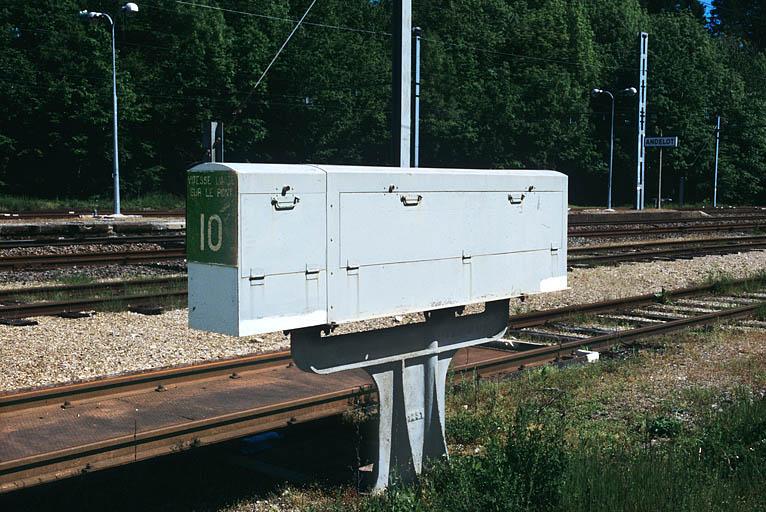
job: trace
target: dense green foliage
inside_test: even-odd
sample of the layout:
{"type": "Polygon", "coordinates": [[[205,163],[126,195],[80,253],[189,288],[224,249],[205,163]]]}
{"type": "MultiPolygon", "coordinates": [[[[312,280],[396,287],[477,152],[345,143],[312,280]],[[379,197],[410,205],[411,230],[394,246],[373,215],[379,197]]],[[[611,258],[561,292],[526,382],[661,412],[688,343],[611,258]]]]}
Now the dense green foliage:
{"type": "MultiPolygon", "coordinates": [[[[227,161],[314,162],[373,165],[390,163],[390,0],[320,0],[258,90],[256,81],[309,3],[303,0],[143,0],[136,16],[116,14],[120,3],[112,0],[0,0],[0,189],[0,193],[34,195],[47,197],[109,195],[111,166],[111,77],[110,36],[106,22],[85,23],[76,14],[84,8],[115,14],[120,118],[121,171],[127,197],[156,192],[183,193],[183,171],[205,157],[200,143],[202,122],[221,119],[225,124],[227,161]]],[[[714,23],[708,26],[697,0],[542,0],[416,0],[414,20],[424,30],[421,163],[426,166],[549,168],[569,173],[572,202],[602,204],[605,198],[609,127],[609,102],[589,95],[593,86],[617,91],[637,84],[638,31],[650,32],[649,133],[681,136],[682,147],[666,154],[663,190],[677,199],[679,177],[687,177],[687,201],[704,201],[711,197],[715,115],[722,114],[721,199],[734,203],[754,203],[766,200],[766,72],[760,0],[715,0],[714,23]]],[[[618,98],[615,197],[618,203],[630,203],[635,188],[636,98],[618,98]]],[[[657,152],[651,152],[648,199],[656,193],[657,152]]]]}

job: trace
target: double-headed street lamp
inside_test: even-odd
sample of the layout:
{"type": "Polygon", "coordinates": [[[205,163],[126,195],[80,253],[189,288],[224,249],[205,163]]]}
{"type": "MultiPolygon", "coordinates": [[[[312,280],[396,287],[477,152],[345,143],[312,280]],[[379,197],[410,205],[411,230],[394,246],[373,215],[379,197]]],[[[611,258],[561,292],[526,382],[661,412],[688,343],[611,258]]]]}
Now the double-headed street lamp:
{"type": "MultiPolygon", "coordinates": [[[[87,20],[106,20],[109,24],[111,29],[112,43],[113,97],[113,110],[114,160],[113,164],[114,194],[114,214],[117,216],[121,215],[120,198],[119,168],[118,145],[118,111],[116,81],[116,60],[115,37],[115,25],[112,17],[105,13],[84,10],[79,12],[80,17],[87,20]]],[[[139,9],[136,3],[130,2],[125,4],[121,7],[120,11],[129,14],[138,12],[139,9]]]]}
{"type": "MultiPolygon", "coordinates": [[[[602,94],[608,95],[611,100],[611,125],[610,148],[609,171],[609,175],[608,179],[609,183],[608,194],[608,210],[612,210],[612,189],[614,138],[615,101],[615,97],[614,94],[608,91],[596,88],[592,90],[591,94],[595,97],[602,94]]],[[[637,93],[637,89],[633,87],[629,87],[619,92],[618,95],[629,96],[635,96],[637,93]]]]}

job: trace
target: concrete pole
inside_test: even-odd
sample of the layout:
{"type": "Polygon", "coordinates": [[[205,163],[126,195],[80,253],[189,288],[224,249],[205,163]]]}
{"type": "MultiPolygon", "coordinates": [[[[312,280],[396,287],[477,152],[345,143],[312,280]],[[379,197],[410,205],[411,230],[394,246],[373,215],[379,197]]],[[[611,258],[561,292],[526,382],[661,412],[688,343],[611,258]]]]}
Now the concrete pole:
{"type": "Polygon", "coordinates": [[[403,168],[409,168],[411,160],[411,116],[412,58],[412,0],[395,0],[393,7],[392,32],[393,37],[392,42],[392,69],[393,73],[392,92],[392,135],[394,151],[394,165],[403,168]]]}
{"type": "Polygon", "coordinates": [[[420,167],[420,97],[421,75],[421,38],[422,32],[420,27],[414,27],[415,43],[415,90],[414,135],[414,152],[413,167],[420,167]]]}
{"type": "Polygon", "coordinates": [[[611,123],[610,146],[609,172],[608,181],[608,210],[612,211],[612,199],[613,177],[613,164],[614,142],[615,107],[615,98],[613,94],[607,92],[611,100],[611,123]]]}
{"type": "Polygon", "coordinates": [[[658,190],[658,209],[662,209],[662,178],[663,156],[663,149],[664,148],[660,147],[659,158],[659,167],[658,190]]]}
{"type": "Polygon", "coordinates": [[[116,57],[115,34],[115,27],[112,18],[107,15],[105,15],[109,22],[111,27],[112,43],[113,93],[113,167],[114,193],[114,215],[118,216],[121,215],[120,190],[119,163],[118,146],[118,107],[116,83],[116,57]]]}
{"type": "Polygon", "coordinates": [[[714,188],[713,207],[717,208],[718,182],[719,165],[720,143],[721,117],[719,114],[717,117],[716,138],[715,166],[714,179],[714,188]]]}

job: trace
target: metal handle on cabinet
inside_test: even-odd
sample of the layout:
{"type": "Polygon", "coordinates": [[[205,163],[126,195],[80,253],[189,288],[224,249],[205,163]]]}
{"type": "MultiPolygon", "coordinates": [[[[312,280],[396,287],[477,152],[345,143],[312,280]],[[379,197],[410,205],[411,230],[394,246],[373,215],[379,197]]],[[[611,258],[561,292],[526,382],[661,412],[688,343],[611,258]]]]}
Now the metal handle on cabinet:
{"type": "Polygon", "coordinates": [[[422,195],[401,195],[400,199],[403,205],[408,207],[413,206],[417,206],[421,203],[422,199],[422,195]]]}
{"type": "Polygon", "coordinates": [[[514,194],[509,194],[508,197],[509,202],[513,205],[517,205],[522,204],[525,198],[525,197],[524,193],[517,196],[512,195],[514,194]]]}
{"type": "Polygon", "coordinates": [[[300,198],[291,194],[287,194],[282,196],[273,196],[271,202],[275,209],[279,211],[288,210],[294,209],[296,205],[300,202],[300,198]]]}

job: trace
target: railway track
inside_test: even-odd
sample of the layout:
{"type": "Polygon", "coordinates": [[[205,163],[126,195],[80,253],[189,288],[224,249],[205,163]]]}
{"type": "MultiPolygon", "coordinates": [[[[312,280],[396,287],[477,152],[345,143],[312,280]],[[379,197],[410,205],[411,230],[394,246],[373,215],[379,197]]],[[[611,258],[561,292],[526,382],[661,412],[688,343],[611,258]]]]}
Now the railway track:
{"type": "Polygon", "coordinates": [[[690,224],[682,226],[662,226],[668,222],[642,223],[639,227],[626,229],[569,229],[568,234],[569,238],[617,238],[633,236],[641,236],[663,234],[680,234],[741,231],[741,232],[761,230],[766,229],[766,218],[762,221],[744,222],[728,222],[722,223],[718,222],[699,224],[690,224]]]}
{"type": "Polygon", "coordinates": [[[0,239],[0,249],[34,248],[41,247],[54,247],[88,245],[113,245],[136,244],[151,244],[185,246],[185,234],[171,234],[169,235],[140,235],[101,237],[64,238],[23,240],[0,239]]]}
{"type": "MultiPolygon", "coordinates": [[[[706,219],[666,220],[621,220],[595,219],[581,220],[575,215],[570,216],[568,233],[571,238],[614,238],[645,235],[648,229],[653,234],[691,233],[746,231],[766,229],[766,214],[754,216],[713,217],[706,219]],[[623,225],[635,225],[637,227],[618,229],[623,225]]],[[[141,244],[139,243],[167,245],[182,247],[185,243],[185,233],[156,235],[158,234],[115,236],[72,237],[25,239],[0,239],[0,249],[7,249],[88,245],[141,244]]]]}
{"type": "MultiPolygon", "coordinates": [[[[635,242],[628,244],[621,244],[574,247],[569,249],[569,265],[574,266],[590,266],[642,260],[684,258],[713,254],[726,254],[734,252],[758,250],[766,248],[766,236],[750,236],[748,237],[734,237],[700,240],[635,242]]],[[[169,237],[174,243],[172,247],[148,251],[116,251],[88,253],[11,256],[0,256],[0,270],[39,269],[79,266],[121,264],[137,264],[183,260],[186,256],[185,250],[175,237],[169,237]]]]}
{"type": "Polygon", "coordinates": [[[132,279],[133,280],[58,286],[30,287],[0,290],[0,320],[11,320],[38,316],[69,315],[96,310],[107,310],[126,306],[130,309],[142,306],[154,306],[172,301],[186,301],[186,279],[184,275],[164,278],[132,279]],[[85,298],[76,296],[86,294],[85,298]]]}
{"type": "MultiPolygon", "coordinates": [[[[62,286],[34,287],[0,290],[0,319],[16,319],[48,315],[63,315],[93,310],[112,309],[119,305],[140,306],[163,304],[169,300],[177,301],[186,299],[186,276],[62,286]],[[147,287],[156,289],[147,291],[147,287]]],[[[660,241],[580,247],[570,248],[568,257],[569,267],[589,267],[627,262],[666,259],[690,258],[702,255],[719,254],[766,249],[766,237],[743,237],[692,241],[660,241]]],[[[163,254],[162,259],[183,259],[183,250],[169,250],[163,254]]],[[[86,255],[88,263],[115,262],[109,256],[102,260],[99,255],[86,255]]],[[[150,256],[135,260],[128,255],[128,263],[152,261],[150,256]]],[[[68,259],[71,264],[79,264],[80,258],[68,259]]],[[[120,252],[117,262],[122,262],[125,254],[120,252]]],[[[35,257],[34,264],[38,264],[43,257],[35,257]]],[[[56,256],[54,261],[70,257],[56,256]]],[[[3,258],[0,258],[0,268],[3,268],[3,258]]]]}
{"type": "Polygon", "coordinates": [[[570,267],[589,267],[608,264],[663,259],[680,259],[706,255],[730,254],[735,252],[750,251],[766,249],[766,236],[752,236],[748,237],[739,237],[676,241],[671,240],[638,242],[619,244],[573,247],[568,249],[568,263],[570,267]]]}
{"type": "MultiPolygon", "coordinates": [[[[92,210],[79,210],[47,210],[16,212],[4,212],[0,211],[0,219],[58,219],[65,218],[96,217],[99,213],[102,215],[109,215],[109,210],[96,211],[92,210]]],[[[185,217],[185,210],[130,210],[128,211],[123,211],[123,215],[134,216],[167,217],[185,217]]]]}
{"type": "MultiPolygon", "coordinates": [[[[0,493],[164,455],[333,415],[374,403],[374,388],[363,371],[351,371],[328,377],[301,372],[292,365],[288,351],[110,377],[84,382],[0,394],[0,493]]],[[[766,294],[748,290],[763,290],[761,281],[743,291],[712,295],[718,286],[713,285],[526,314],[512,317],[509,332],[515,337],[499,344],[462,350],[454,359],[454,373],[474,372],[481,377],[502,374],[532,366],[571,358],[580,347],[594,350],[691,327],[757,315],[766,307],[766,294]],[[598,315],[587,326],[575,325],[575,317],[582,321],[583,315],[598,315]],[[592,322],[615,322],[617,318],[621,325],[593,327],[592,322]]]]}
{"type": "Polygon", "coordinates": [[[640,224],[645,225],[668,224],[672,223],[677,224],[689,223],[690,224],[711,224],[731,222],[737,223],[752,222],[762,222],[766,221],[766,211],[759,213],[753,213],[733,215],[726,214],[716,215],[711,215],[707,217],[686,217],[661,219],[655,218],[650,220],[644,219],[628,219],[622,218],[616,219],[612,219],[607,215],[603,215],[602,218],[595,219],[591,217],[585,218],[580,218],[576,215],[569,216],[569,226],[573,227],[607,225],[625,225],[640,224]]]}
{"type": "Polygon", "coordinates": [[[11,256],[0,256],[0,270],[38,269],[67,267],[72,266],[142,264],[173,260],[184,260],[186,256],[185,248],[171,248],[167,249],[138,251],[117,251],[71,254],[58,254],[11,256]]]}

